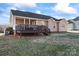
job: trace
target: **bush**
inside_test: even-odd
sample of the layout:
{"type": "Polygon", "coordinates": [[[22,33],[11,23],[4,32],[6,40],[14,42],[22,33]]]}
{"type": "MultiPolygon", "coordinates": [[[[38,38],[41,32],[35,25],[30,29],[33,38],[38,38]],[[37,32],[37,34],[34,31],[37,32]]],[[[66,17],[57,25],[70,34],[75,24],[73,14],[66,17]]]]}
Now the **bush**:
{"type": "Polygon", "coordinates": [[[10,27],[6,28],[6,31],[4,31],[10,33],[8,34],[13,34],[14,32],[12,27],[10,27]]]}

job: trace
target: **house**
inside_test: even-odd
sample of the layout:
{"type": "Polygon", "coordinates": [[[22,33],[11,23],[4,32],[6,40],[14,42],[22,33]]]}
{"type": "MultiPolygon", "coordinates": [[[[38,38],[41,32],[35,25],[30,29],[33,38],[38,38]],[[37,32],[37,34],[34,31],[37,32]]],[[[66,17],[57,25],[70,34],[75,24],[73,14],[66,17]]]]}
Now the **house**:
{"type": "Polygon", "coordinates": [[[11,10],[10,17],[10,26],[13,28],[14,32],[16,28],[15,27],[16,25],[21,24],[34,25],[44,25],[48,27],[50,27],[48,28],[52,31],[50,32],[66,32],[67,30],[67,21],[63,19],[58,20],[58,19],[53,18],[53,17],[40,14],[33,13],[29,12],[20,11],[16,10],[11,10]]]}
{"type": "Polygon", "coordinates": [[[76,26],[72,29],[77,30],[79,30],[79,19],[78,21],[74,21],[74,26],[76,26]]]}
{"type": "Polygon", "coordinates": [[[57,32],[67,32],[67,24],[68,24],[66,20],[64,19],[58,19],[60,20],[56,20],[57,28],[57,32]]]}
{"type": "Polygon", "coordinates": [[[79,17],[75,17],[77,18],[72,19],[74,23],[74,30],[79,30],[79,17]]]}
{"type": "Polygon", "coordinates": [[[75,27],[74,21],[72,20],[68,20],[68,26],[67,31],[72,31],[75,27]]]}
{"type": "Polygon", "coordinates": [[[68,30],[79,30],[79,25],[78,27],[79,23],[79,17],[77,17],[71,20],[68,20],[68,30]]]}

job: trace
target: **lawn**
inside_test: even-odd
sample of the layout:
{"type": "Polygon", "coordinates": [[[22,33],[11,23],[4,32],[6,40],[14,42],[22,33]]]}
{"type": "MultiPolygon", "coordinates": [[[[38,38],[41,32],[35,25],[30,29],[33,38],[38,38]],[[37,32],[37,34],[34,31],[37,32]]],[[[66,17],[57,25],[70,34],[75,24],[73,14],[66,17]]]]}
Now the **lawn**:
{"type": "Polygon", "coordinates": [[[48,36],[39,35],[35,36],[37,35],[33,36],[25,36],[27,37],[22,36],[21,38],[17,37],[9,36],[1,36],[0,39],[0,55],[3,56],[62,56],[60,55],[65,56],[79,56],[79,34],[77,33],[53,33],[48,36]]]}

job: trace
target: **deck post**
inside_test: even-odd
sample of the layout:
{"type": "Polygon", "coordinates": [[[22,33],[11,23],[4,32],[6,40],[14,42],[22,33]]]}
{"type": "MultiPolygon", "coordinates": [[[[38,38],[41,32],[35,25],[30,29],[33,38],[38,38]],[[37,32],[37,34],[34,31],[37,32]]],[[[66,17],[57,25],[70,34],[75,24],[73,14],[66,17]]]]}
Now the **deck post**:
{"type": "Polygon", "coordinates": [[[30,17],[29,19],[29,27],[30,25],[30,17]]]}
{"type": "Polygon", "coordinates": [[[24,25],[25,23],[25,17],[24,19],[24,25]]]}

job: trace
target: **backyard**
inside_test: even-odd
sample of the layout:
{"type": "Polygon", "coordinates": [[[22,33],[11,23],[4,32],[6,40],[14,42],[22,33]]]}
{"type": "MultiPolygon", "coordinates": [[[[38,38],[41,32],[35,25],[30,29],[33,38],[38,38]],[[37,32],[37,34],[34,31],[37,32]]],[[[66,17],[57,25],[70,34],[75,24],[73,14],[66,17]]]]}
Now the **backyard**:
{"type": "Polygon", "coordinates": [[[79,33],[53,33],[48,36],[40,35],[26,36],[22,36],[21,38],[17,37],[9,36],[0,36],[0,56],[79,56],[79,33]]]}

